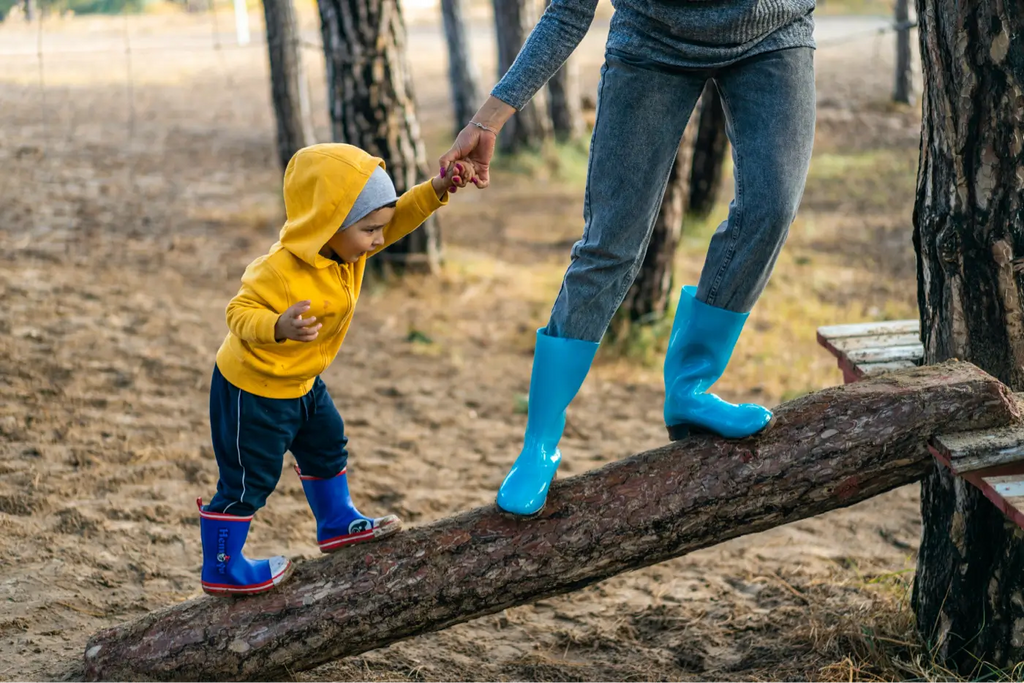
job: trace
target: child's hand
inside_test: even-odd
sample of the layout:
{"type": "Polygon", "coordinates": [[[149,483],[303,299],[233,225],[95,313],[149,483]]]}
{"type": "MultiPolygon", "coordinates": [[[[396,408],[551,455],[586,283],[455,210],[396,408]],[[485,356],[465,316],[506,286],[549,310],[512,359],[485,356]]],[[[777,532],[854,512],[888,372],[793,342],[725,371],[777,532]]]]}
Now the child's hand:
{"type": "Polygon", "coordinates": [[[476,174],[474,165],[470,162],[464,159],[454,163],[449,171],[441,170],[439,174],[432,179],[433,186],[439,198],[442,198],[445,192],[456,193],[458,188],[463,188],[472,183],[476,184],[476,174]]]}
{"type": "Polygon", "coordinates": [[[302,314],[308,311],[311,306],[311,301],[306,300],[294,304],[280,315],[275,325],[275,339],[280,343],[287,339],[302,342],[311,342],[317,338],[321,324],[312,325],[317,322],[315,317],[303,318],[302,314]]]}

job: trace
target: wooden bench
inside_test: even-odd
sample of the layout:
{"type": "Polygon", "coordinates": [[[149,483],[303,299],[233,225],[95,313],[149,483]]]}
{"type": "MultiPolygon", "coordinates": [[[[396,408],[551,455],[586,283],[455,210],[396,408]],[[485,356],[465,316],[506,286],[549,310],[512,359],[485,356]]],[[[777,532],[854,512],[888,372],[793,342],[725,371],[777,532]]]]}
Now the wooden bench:
{"type": "Polygon", "coordinates": [[[818,342],[836,357],[838,366],[843,374],[844,384],[886,372],[920,366],[923,359],[923,347],[920,341],[919,320],[894,321],[820,327],[817,332],[818,342]]]}
{"type": "Polygon", "coordinates": [[[969,432],[934,437],[929,444],[929,449],[939,462],[947,466],[951,471],[976,487],[1008,517],[1024,529],[1024,426],[1016,425],[1001,430],[978,432],[969,432]]]}
{"type": "MultiPolygon", "coordinates": [[[[933,456],[951,471],[977,488],[1011,520],[1024,529],[1024,424],[993,431],[973,432],[935,436],[929,442],[928,447],[933,456]]],[[[923,346],[920,340],[919,320],[893,321],[819,327],[817,331],[818,343],[835,356],[845,384],[887,372],[920,366],[923,361],[923,346]]],[[[1024,394],[1017,395],[1024,407],[1024,394]]]]}

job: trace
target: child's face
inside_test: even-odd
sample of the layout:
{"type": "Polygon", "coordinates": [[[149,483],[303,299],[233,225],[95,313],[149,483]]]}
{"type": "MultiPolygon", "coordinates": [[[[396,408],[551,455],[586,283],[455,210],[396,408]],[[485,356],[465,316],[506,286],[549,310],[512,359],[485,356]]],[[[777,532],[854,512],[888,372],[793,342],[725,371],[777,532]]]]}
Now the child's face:
{"type": "Polygon", "coordinates": [[[326,243],[342,261],[349,263],[357,262],[362,256],[379,248],[384,244],[383,228],[392,220],[395,212],[395,207],[386,207],[374,211],[344,230],[340,230],[326,243]]]}

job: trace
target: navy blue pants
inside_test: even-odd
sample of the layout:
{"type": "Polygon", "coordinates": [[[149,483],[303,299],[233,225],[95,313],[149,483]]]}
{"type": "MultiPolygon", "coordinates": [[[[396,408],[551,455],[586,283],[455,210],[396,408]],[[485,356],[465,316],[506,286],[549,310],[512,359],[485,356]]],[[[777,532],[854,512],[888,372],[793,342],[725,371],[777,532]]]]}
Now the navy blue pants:
{"type": "Polygon", "coordinates": [[[346,468],[348,454],[343,422],[322,380],[318,376],[311,390],[301,398],[279,399],[260,397],[240,389],[229,383],[215,366],[210,390],[210,417],[213,446],[219,470],[217,492],[207,507],[209,511],[248,517],[263,506],[279,481],[285,452],[291,452],[303,474],[321,478],[331,478],[346,468]]]}

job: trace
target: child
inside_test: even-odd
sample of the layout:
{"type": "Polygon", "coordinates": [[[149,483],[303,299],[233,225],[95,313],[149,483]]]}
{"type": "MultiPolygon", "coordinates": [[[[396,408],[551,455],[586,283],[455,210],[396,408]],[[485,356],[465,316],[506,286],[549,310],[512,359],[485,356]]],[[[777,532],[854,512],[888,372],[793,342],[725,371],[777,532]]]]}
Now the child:
{"type": "Polygon", "coordinates": [[[322,552],[331,552],[349,544],[377,539],[399,531],[402,522],[394,515],[369,519],[354,508],[346,481],[347,443],[342,420],[320,376],[335,357],[348,330],[359,294],[367,259],[414,230],[447,201],[447,193],[474,180],[473,165],[466,161],[398,197],[381,159],[347,144],[320,144],[297,151],[284,173],[284,192],[287,220],[270,252],[250,263],[243,276],[241,289],[226,308],[229,333],[218,352],[211,385],[210,412],[213,444],[219,471],[217,493],[205,508],[199,498],[203,561],[201,580],[204,592],[220,595],[254,594],[275,588],[291,573],[292,563],[282,556],[252,561],[242,554],[250,523],[278,482],[286,449],[293,454],[305,494],[317,522],[317,540],[322,552]]]}

